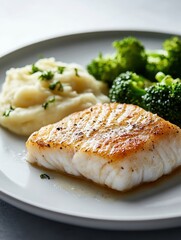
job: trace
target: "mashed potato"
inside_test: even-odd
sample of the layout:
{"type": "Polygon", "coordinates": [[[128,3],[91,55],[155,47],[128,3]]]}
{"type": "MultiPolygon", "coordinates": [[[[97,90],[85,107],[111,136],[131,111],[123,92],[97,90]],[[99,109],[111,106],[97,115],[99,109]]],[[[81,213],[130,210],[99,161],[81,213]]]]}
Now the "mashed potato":
{"type": "Polygon", "coordinates": [[[29,135],[36,130],[45,125],[56,122],[68,115],[74,112],[82,110],[100,102],[109,102],[109,99],[106,95],[108,90],[105,84],[94,79],[87,71],[77,64],[66,64],[61,62],[57,62],[53,57],[48,59],[42,59],[36,62],[35,64],[26,66],[21,68],[13,68],[7,71],[7,76],[0,95],[0,124],[11,131],[21,135],[29,135]]]}

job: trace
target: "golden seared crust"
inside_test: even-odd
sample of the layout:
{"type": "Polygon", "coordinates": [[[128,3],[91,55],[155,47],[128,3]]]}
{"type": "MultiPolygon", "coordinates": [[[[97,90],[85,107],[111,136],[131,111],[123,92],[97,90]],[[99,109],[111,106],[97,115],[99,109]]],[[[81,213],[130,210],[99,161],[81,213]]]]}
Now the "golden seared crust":
{"type": "Polygon", "coordinates": [[[54,148],[67,149],[69,148],[74,149],[75,152],[80,150],[91,154],[93,153],[101,157],[105,157],[108,161],[113,162],[124,158],[139,151],[149,150],[153,152],[155,144],[169,135],[174,135],[181,134],[180,128],[161,118],[156,115],[146,111],[138,106],[126,104],[110,103],[108,104],[98,104],[86,110],[72,114],[59,122],[42,128],[39,131],[32,134],[27,142],[27,146],[31,145],[35,145],[41,148],[54,148]]]}

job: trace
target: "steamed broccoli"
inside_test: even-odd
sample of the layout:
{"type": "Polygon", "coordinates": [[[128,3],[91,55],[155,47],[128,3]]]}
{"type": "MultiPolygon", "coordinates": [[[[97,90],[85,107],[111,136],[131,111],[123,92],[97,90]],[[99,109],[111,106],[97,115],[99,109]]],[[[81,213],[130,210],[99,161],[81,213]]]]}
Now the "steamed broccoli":
{"type": "Polygon", "coordinates": [[[153,51],[147,50],[146,52],[147,56],[146,73],[146,75],[150,80],[155,81],[156,81],[155,76],[158,72],[163,72],[167,74],[168,72],[168,62],[167,53],[163,50],[157,50],[153,51]]]}
{"type": "Polygon", "coordinates": [[[181,39],[177,37],[173,37],[164,41],[162,50],[148,51],[147,49],[146,53],[147,57],[146,72],[146,77],[147,77],[152,80],[155,80],[155,75],[160,71],[166,74],[168,74],[175,78],[177,77],[181,77],[181,39]]]}
{"type": "Polygon", "coordinates": [[[113,45],[117,51],[116,54],[117,58],[120,63],[122,67],[123,71],[133,71],[137,73],[143,73],[145,68],[146,62],[146,56],[144,47],[140,41],[136,38],[132,37],[127,37],[120,41],[117,41],[113,42],[113,45]]]}
{"type": "Polygon", "coordinates": [[[156,74],[156,78],[157,82],[151,82],[133,72],[127,72],[119,75],[114,81],[110,90],[109,95],[111,102],[115,102],[126,103],[134,104],[144,108],[144,109],[153,113],[157,113],[161,117],[181,127],[181,79],[173,79],[170,75],[166,75],[160,72],[156,74]]]}
{"type": "Polygon", "coordinates": [[[93,75],[97,80],[108,82],[110,86],[113,81],[119,74],[128,70],[137,72],[139,73],[144,72],[145,67],[146,63],[146,56],[144,48],[140,41],[137,39],[132,37],[128,37],[118,41],[113,42],[113,46],[116,50],[116,52],[112,55],[103,56],[102,54],[98,56],[98,57],[94,59],[87,65],[87,69],[89,73],[93,75]]]}
{"type": "Polygon", "coordinates": [[[177,77],[181,78],[181,39],[178,37],[173,37],[171,38],[166,40],[163,44],[163,46],[166,52],[167,52],[168,58],[168,73],[166,73],[170,75],[174,78],[178,78],[177,77]]]}
{"type": "Polygon", "coordinates": [[[174,79],[170,76],[162,73],[157,73],[156,78],[159,82],[154,84],[151,86],[145,89],[146,93],[142,96],[144,108],[147,110],[153,112],[151,113],[156,113],[161,117],[181,127],[181,80],[179,79],[174,79]]]}
{"type": "Polygon", "coordinates": [[[129,103],[141,106],[143,106],[142,96],[145,94],[145,88],[149,83],[146,79],[140,76],[135,73],[128,71],[125,73],[121,73],[114,81],[110,90],[109,95],[111,102],[129,103]]]}
{"type": "Polygon", "coordinates": [[[97,80],[100,80],[106,82],[111,85],[112,81],[119,75],[122,70],[122,69],[119,62],[117,60],[115,56],[111,56],[111,55],[104,56],[100,53],[98,57],[92,60],[92,61],[87,67],[88,72],[94,76],[97,80]]]}

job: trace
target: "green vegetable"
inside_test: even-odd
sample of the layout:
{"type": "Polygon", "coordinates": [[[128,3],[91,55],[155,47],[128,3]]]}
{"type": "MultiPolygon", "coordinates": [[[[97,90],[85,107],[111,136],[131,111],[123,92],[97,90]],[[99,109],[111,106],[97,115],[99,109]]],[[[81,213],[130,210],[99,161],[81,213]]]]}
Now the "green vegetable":
{"type": "Polygon", "coordinates": [[[64,74],[63,73],[65,69],[65,67],[63,66],[58,66],[58,71],[60,74],[64,74]]]}
{"type": "Polygon", "coordinates": [[[123,38],[121,41],[116,41],[112,44],[117,51],[112,55],[108,55],[104,56],[101,54],[90,62],[87,67],[88,72],[94,76],[98,80],[107,82],[110,87],[109,95],[111,102],[131,103],[142,107],[147,110],[157,114],[167,120],[181,127],[181,39],[178,37],[171,37],[163,42],[163,49],[157,50],[145,50],[141,42],[137,39],[133,37],[123,38]]]}
{"type": "Polygon", "coordinates": [[[48,81],[52,79],[53,79],[54,75],[55,74],[51,71],[46,71],[42,72],[42,73],[39,77],[40,80],[48,80],[48,81]]]}
{"type": "Polygon", "coordinates": [[[3,114],[3,116],[8,117],[9,117],[10,113],[16,109],[10,105],[10,108],[6,110],[3,114]]]}
{"type": "Polygon", "coordinates": [[[142,98],[143,98],[144,106],[145,109],[152,112],[152,113],[156,113],[161,117],[181,127],[181,80],[179,79],[174,79],[170,76],[162,73],[157,73],[156,78],[158,82],[149,87],[145,89],[146,93],[145,94],[142,98]]]}
{"type": "Polygon", "coordinates": [[[175,78],[177,77],[181,78],[181,39],[178,37],[171,37],[163,42],[163,49],[161,50],[150,51],[146,51],[147,58],[146,71],[146,76],[150,79],[155,81],[155,75],[160,71],[166,74],[168,74],[175,78]]]}
{"type": "Polygon", "coordinates": [[[8,117],[9,116],[11,112],[15,110],[15,107],[14,109],[11,105],[10,108],[6,110],[5,111],[3,114],[3,116],[8,117]]]}
{"type": "Polygon", "coordinates": [[[54,96],[42,104],[42,107],[46,110],[50,103],[56,102],[55,101],[55,96],[54,96]]]}
{"type": "Polygon", "coordinates": [[[163,72],[168,73],[168,61],[167,54],[166,52],[162,50],[150,51],[146,50],[147,56],[146,73],[146,75],[150,80],[155,81],[156,81],[155,76],[158,72],[163,72]]]}
{"type": "Polygon", "coordinates": [[[48,179],[49,180],[50,179],[49,175],[48,175],[44,173],[45,174],[41,174],[40,177],[42,179],[48,179]]]}
{"type": "Polygon", "coordinates": [[[116,102],[134,104],[144,108],[146,110],[157,114],[161,117],[181,127],[181,79],[177,78],[178,79],[173,79],[170,75],[166,75],[161,72],[157,73],[155,78],[157,82],[151,82],[133,72],[127,72],[119,75],[114,81],[111,89],[110,90],[109,95],[111,102],[116,102]]]}
{"type": "Polygon", "coordinates": [[[120,74],[122,70],[120,64],[115,56],[109,56],[111,55],[104,56],[100,53],[98,57],[92,60],[91,62],[87,67],[88,72],[94,76],[97,80],[100,80],[106,82],[111,85],[113,80],[120,74]]]}
{"type": "Polygon", "coordinates": [[[146,64],[146,56],[144,47],[139,40],[133,37],[129,37],[122,39],[123,40],[113,42],[113,46],[116,50],[115,54],[111,55],[104,56],[101,54],[96,58],[91,61],[87,66],[87,68],[88,72],[94,76],[97,80],[100,80],[106,82],[110,85],[111,85],[113,81],[119,74],[124,72],[128,70],[130,71],[134,71],[138,73],[144,73],[146,64]]]}
{"type": "Polygon", "coordinates": [[[34,63],[32,66],[32,68],[30,74],[33,74],[40,71],[41,72],[43,71],[36,66],[35,65],[34,63]]]}
{"type": "Polygon", "coordinates": [[[75,74],[77,77],[81,77],[80,76],[78,73],[78,69],[76,68],[74,68],[75,74]]]}
{"type": "Polygon", "coordinates": [[[111,102],[115,102],[126,103],[134,104],[136,105],[143,106],[143,102],[142,97],[145,93],[145,87],[149,85],[150,85],[149,81],[133,72],[128,71],[125,73],[121,73],[114,81],[110,90],[109,95],[111,102]]]}
{"type": "Polygon", "coordinates": [[[145,49],[141,42],[136,38],[134,37],[127,37],[122,40],[113,42],[113,45],[117,51],[116,54],[116,56],[121,65],[123,72],[128,71],[132,71],[138,73],[144,73],[146,62],[146,58],[145,49]]]}
{"type": "Polygon", "coordinates": [[[54,82],[49,85],[49,89],[51,90],[55,90],[55,89],[59,91],[63,91],[63,86],[61,82],[59,81],[55,81],[57,82],[54,82]]]}
{"type": "Polygon", "coordinates": [[[170,74],[173,78],[177,78],[177,77],[181,78],[181,39],[178,37],[173,37],[171,38],[166,40],[163,44],[163,46],[166,52],[167,52],[168,58],[168,73],[166,74],[170,74]]]}

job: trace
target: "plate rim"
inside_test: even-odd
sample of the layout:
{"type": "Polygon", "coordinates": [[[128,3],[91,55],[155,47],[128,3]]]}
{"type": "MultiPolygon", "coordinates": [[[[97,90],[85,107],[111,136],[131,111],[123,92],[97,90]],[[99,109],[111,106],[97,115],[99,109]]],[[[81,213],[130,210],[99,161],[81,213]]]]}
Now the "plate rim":
{"type": "MultiPolygon", "coordinates": [[[[117,229],[133,230],[140,229],[154,229],[167,228],[175,226],[180,226],[179,221],[181,218],[181,214],[167,217],[156,217],[147,219],[143,218],[137,219],[109,219],[87,217],[68,213],[59,212],[39,206],[35,202],[35,204],[29,202],[23,199],[20,199],[7,191],[0,190],[0,198],[6,202],[27,212],[50,219],[54,220],[73,224],[83,226],[98,228],[117,229]],[[155,223],[152,225],[153,221],[155,223]]],[[[109,30],[86,31],[73,33],[53,36],[49,38],[45,38],[38,41],[32,42],[9,51],[4,54],[0,58],[0,63],[12,55],[25,50],[31,47],[35,47],[39,44],[58,40],[59,39],[64,40],[67,38],[78,38],[82,36],[86,37],[89,36],[104,35],[108,35],[119,33],[127,35],[133,33],[131,34],[144,35],[151,35],[157,37],[168,37],[174,35],[181,36],[180,34],[173,32],[143,30],[127,29],[118,29],[114,30],[109,30]]]]}
{"type": "Polygon", "coordinates": [[[11,195],[1,192],[0,193],[0,199],[6,202],[11,205],[31,214],[51,220],[55,221],[83,227],[88,227],[97,229],[112,230],[152,230],[169,228],[181,226],[179,222],[181,220],[181,216],[177,216],[166,218],[141,219],[125,220],[114,220],[108,219],[94,218],[82,216],[60,212],[53,211],[27,202],[20,199],[16,198],[11,195]]]}
{"type": "Polygon", "coordinates": [[[76,37],[92,35],[96,35],[101,34],[99,35],[108,34],[120,33],[124,34],[124,33],[128,34],[133,32],[134,33],[141,35],[146,35],[144,34],[151,35],[155,35],[166,36],[171,36],[175,35],[181,37],[181,32],[180,34],[176,32],[166,31],[150,30],[146,30],[140,29],[142,30],[136,29],[129,28],[125,29],[108,29],[104,30],[86,31],[80,31],[72,33],[64,34],[60,34],[62,35],[57,34],[53,36],[46,38],[47,37],[34,41],[30,41],[30,42],[26,44],[22,44],[16,48],[11,49],[0,55],[0,62],[5,58],[12,54],[13,54],[19,51],[24,50],[27,48],[36,46],[38,44],[51,41],[60,39],[76,37]]]}

